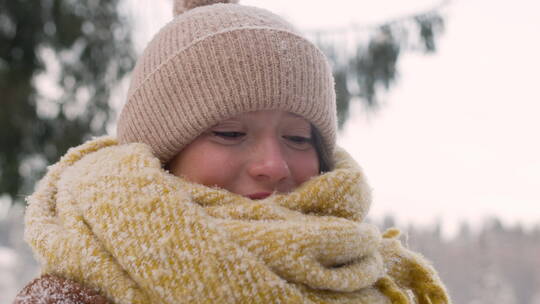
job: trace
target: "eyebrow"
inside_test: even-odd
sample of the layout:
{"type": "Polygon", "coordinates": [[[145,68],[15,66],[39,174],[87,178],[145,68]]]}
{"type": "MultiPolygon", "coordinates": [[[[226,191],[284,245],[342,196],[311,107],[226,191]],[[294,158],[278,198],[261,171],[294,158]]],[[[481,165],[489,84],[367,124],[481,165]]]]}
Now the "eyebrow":
{"type": "Polygon", "coordinates": [[[298,118],[305,119],[304,117],[298,114],[291,112],[285,112],[288,114],[294,116],[292,117],[298,118]]]}
{"type": "Polygon", "coordinates": [[[295,121],[296,121],[307,124],[310,127],[308,128],[313,128],[313,126],[311,122],[302,116],[293,113],[289,113],[293,115],[294,116],[288,117],[291,119],[295,121]]]}
{"type": "Polygon", "coordinates": [[[241,124],[241,121],[240,121],[236,119],[226,119],[228,120],[221,121],[217,123],[210,127],[211,128],[212,128],[225,125],[225,126],[230,125],[237,124],[241,124]]]}

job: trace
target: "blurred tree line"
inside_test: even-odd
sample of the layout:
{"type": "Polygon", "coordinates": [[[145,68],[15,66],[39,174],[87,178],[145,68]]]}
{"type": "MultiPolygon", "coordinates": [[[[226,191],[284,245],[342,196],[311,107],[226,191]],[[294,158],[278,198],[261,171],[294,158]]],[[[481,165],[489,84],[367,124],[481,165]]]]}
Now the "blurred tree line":
{"type": "MultiPolygon", "coordinates": [[[[453,303],[472,304],[540,304],[540,222],[532,229],[524,229],[521,225],[509,226],[503,225],[501,221],[495,218],[485,220],[480,229],[472,229],[468,223],[462,223],[458,233],[453,238],[444,238],[441,232],[441,222],[437,223],[431,227],[416,227],[411,225],[403,229],[406,233],[409,247],[421,253],[431,260],[449,290],[453,303]]],[[[391,217],[387,217],[380,226],[387,227],[395,227],[395,222],[391,217]]]]}
{"type": "MultiPolygon", "coordinates": [[[[119,13],[118,8],[121,0],[42,0],[38,1],[22,0],[13,1],[0,0],[0,196],[6,195],[16,202],[21,202],[32,191],[34,184],[43,174],[47,165],[55,162],[71,147],[78,145],[89,137],[105,134],[107,125],[115,118],[110,101],[116,87],[134,66],[135,51],[132,41],[132,28],[125,16],[119,13]]],[[[440,6],[433,9],[386,22],[382,25],[339,30],[319,31],[308,33],[328,56],[333,66],[336,85],[339,125],[343,126],[348,117],[351,102],[357,100],[374,110],[380,103],[380,92],[390,89],[398,76],[397,62],[404,51],[418,51],[429,53],[436,51],[436,42],[444,27],[444,20],[441,15],[440,6]],[[345,51],[345,47],[333,41],[335,37],[351,31],[366,38],[358,41],[351,52],[345,51]]]]}

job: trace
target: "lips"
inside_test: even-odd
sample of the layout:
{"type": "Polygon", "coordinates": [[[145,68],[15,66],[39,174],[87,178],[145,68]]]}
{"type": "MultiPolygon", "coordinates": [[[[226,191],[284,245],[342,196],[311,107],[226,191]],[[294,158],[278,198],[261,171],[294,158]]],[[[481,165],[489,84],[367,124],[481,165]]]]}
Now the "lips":
{"type": "Polygon", "coordinates": [[[257,192],[259,193],[255,193],[247,195],[250,199],[255,200],[263,199],[271,195],[271,193],[267,192],[257,192]]]}

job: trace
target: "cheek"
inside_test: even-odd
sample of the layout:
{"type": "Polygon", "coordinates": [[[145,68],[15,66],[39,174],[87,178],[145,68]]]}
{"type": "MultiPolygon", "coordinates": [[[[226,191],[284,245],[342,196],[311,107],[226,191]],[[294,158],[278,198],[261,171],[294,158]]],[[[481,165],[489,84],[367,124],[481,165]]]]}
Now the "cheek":
{"type": "Polygon", "coordinates": [[[217,187],[228,189],[228,184],[232,178],[232,173],[234,169],[224,161],[220,161],[217,159],[206,159],[200,162],[196,165],[196,169],[192,171],[191,177],[188,177],[191,181],[208,186],[219,186],[217,187]]]}
{"type": "Polygon", "coordinates": [[[208,186],[217,186],[223,188],[227,188],[227,184],[232,178],[231,174],[235,172],[234,163],[228,154],[218,150],[199,145],[187,146],[179,155],[177,155],[173,160],[170,167],[171,173],[176,176],[183,177],[190,181],[208,186]]]}
{"type": "Polygon", "coordinates": [[[295,155],[290,162],[290,169],[294,176],[295,181],[297,185],[299,185],[313,177],[319,175],[319,163],[317,154],[314,151],[311,153],[295,155]]]}

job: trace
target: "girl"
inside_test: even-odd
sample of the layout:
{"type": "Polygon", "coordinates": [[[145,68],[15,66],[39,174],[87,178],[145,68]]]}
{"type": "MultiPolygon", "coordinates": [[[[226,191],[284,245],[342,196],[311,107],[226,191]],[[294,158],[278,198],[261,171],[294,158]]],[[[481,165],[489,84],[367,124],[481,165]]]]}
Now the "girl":
{"type": "Polygon", "coordinates": [[[106,137],[95,139],[69,151],[47,174],[29,200],[25,236],[42,265],[43,276],[27,286],[16,299],[16,303],[202,303],[451,303],[434,270],[419,256],[401,247],[394,229],[381,234],[373,225],[363,222],[370,204],[370,190],[360,169],[344,151],[336,147],[336,110],[331,69],[324,55],[284,20],[267,11],[224,1],[186,1],[175,2],[175,18],[160,31],[145,50],[134,71],[127,101],[118,120],[117,139],[106,137]]]}

